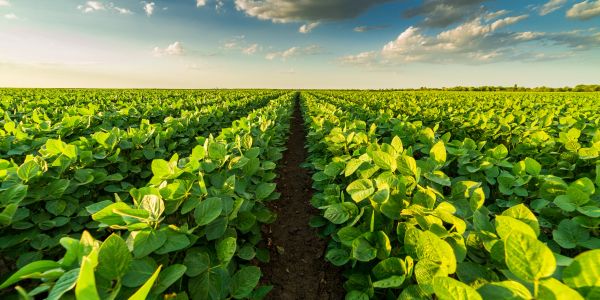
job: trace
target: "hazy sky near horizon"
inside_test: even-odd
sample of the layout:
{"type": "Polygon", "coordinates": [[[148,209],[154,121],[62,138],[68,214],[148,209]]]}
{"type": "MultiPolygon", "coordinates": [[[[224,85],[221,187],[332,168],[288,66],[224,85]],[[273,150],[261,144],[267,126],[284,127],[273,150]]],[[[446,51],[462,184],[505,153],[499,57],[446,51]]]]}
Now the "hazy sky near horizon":
{"type": "Polygon", "coordinates": [[[565,86],[583,83],[600,83],[600,0],[549,0],[527,1],[475,0],[214,0],[114,0],[110,1],[56,0],[0,0],[0,87],[120,87],[192,88],[388,88],[475,85],[565,86]]]}

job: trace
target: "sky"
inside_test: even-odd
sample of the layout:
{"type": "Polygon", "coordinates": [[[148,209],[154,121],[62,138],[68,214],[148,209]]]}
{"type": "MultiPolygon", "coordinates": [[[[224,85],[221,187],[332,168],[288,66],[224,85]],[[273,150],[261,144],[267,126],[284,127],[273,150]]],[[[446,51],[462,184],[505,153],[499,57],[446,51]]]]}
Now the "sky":
{"type": "Polygon", "coordinates": [[[404,88],[494,85],[545,86],[559,87],[580,84],[600,84],[600,0],[544,0],[532,1],[510,0],[294,0],[104,0],[93,1],[72,0],[0,0],[0,87],[185,88],[404,88]]]}

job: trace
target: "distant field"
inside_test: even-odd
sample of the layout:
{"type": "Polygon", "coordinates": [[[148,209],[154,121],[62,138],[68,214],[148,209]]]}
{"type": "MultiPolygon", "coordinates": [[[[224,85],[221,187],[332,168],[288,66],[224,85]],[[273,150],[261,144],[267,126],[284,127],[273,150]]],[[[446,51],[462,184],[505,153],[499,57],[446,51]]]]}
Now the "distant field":
{"type": "Polygon", "coordinates": [[[134,90],[0,89],[0,241],[0,297],[104,299],[258,299],[285,296],[284,275],[287,282],[307,280],[319,285],[323,275],[333,285],[344,285],[329,299],[453,299],[600,299],[600,92],[520,92],[208,90],[134,90]],[[296,236],[308,239],[318,235],[326,240],[322,244],[290,240],[296,236]],[[286,218],[285,226],[298,226],[293,230],[279,226],[278,215],[286,218]],[[301,164],[290,156],[307,158],[301,164]]]}

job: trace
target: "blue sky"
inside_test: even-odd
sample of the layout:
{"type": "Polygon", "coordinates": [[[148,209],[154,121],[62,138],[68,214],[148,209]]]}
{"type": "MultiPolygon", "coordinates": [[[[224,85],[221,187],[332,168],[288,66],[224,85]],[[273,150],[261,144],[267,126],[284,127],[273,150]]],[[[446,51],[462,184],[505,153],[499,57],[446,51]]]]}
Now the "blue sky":
{"type": "Polygon", "coordinates": [[[568,86],[583,83],[598,83],[600,66],[600,0],[546,0],[542,1],[454,0],[395,1],[391,0],[205,0],[138,1],[134,0],[94,1],[68,0],[0,0],[0,86],[35,87],[253,88],[260,87],[285,88],[400,88],[404,87],[474,85],[568,86]]]}

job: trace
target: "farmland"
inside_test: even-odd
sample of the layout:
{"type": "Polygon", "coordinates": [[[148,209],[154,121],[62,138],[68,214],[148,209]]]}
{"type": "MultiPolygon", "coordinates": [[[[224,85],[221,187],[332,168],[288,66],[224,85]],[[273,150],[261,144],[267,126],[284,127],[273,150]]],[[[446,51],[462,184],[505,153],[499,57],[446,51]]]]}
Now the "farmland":
{"type": "Polygon", "coordinates": [[[392,91],[264,90],[146,90],[0,89],[0,180],[0,298],[159,299],[460,299],[600,299],[600,93],[392,91]]]}

